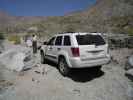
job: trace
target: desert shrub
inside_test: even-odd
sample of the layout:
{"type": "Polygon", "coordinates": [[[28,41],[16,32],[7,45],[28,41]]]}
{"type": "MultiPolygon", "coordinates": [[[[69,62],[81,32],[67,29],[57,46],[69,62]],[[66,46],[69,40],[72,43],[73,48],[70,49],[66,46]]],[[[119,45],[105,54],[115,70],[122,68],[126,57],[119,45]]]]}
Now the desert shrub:
{"type": "Polygon", "coordinates": [[[16,35],[10,35],[12,36],[8,36],[8,40],[14,43],[15,44],[20,44],[21,43],[20,36],[16,35]]]}
{"type": "Polygon", "coordinates": [[[5,39],[4,34],[5,33],[0,33],[0,40],[1,40],[5,39]]]}
{"type": "Polygon", "coordinates": [[[127,32],[129,36],[133,36],[133,28],[129,28],[128,27],[127,32]]]}
{"type": "Polygon", "coordinates": [[[69,32],[67,33],[71,32],[69,33],[74,32],[75,32],[75,26],[71,24],[70,25],[66,25],[65,30],[64,28],[64,32],[69,32]]]}

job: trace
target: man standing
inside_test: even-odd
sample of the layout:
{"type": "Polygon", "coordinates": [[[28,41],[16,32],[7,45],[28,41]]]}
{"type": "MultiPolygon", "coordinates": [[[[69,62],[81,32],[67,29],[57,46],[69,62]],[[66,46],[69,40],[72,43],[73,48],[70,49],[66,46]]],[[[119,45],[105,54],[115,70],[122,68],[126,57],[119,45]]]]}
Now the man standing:
{"type": "Polygon", "coordinates": [[[37,53],[37,37],[34,33],[33,35],[32,44],[33,48],[33,52],[34,54],[37,53]]]}

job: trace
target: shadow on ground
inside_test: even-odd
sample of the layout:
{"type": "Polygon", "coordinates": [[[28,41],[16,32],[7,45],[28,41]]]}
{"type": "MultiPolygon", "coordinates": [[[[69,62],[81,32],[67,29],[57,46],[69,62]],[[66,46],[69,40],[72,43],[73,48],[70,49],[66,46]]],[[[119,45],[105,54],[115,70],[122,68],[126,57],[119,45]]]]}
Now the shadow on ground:
{"type": "MultiPolygon", "coordinates": [[[[71,69],[71,71],[67,77],[71,79],[76,82],[82,82],[82,83],[90,81],[96,78],[98,78],[104,75],[104,73],[100,68],[96,67],[91,67],[93,68],[85,68],[75,69],[71,69]]],[[[52,67],[56,67],[57,69],[57,64],[51,63],[53,62],[48,61],[47,64],[51,65],[52,67]]]]}
{"type": "Polygon", "coordinates": [[[129,74],[126,73],[125,76],[132,81],[133,81],[133,76],[129,74]]]}
{"type": "Polygon", "coordinates": [[[104,73],[101,69],[97,68],[83,68],[81,69],[72,69],[69,75],[67,76],[70,78],[74,81],[79,82],[87,82],[92,80],[96,78],[98,78],[104,75],[104,73]]]}

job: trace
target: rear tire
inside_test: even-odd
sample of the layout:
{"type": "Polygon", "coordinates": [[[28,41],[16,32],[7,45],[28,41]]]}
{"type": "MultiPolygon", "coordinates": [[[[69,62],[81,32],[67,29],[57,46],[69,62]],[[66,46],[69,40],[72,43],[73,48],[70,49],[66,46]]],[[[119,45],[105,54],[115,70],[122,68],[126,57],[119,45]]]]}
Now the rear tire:
{"type": "Polygon", "coordinates": [[[59,71],[63,76],[67,76],[69,74],[70,70],[70,68],[69,68],[67,63],[64,57],[60,57],[62,58],[59,58],[58,67],[59,71]]]}
{"type": "Polygon", "coordinates": [[[100,71],[102,67],[103,66],[97,66],[95,67],[96,71],[100,71]]]}

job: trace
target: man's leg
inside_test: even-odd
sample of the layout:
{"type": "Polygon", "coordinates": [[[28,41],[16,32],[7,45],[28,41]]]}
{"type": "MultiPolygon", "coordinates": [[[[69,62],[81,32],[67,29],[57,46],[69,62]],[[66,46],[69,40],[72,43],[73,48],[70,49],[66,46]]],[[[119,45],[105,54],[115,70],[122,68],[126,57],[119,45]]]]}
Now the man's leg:
{"type": "Polygon", "coordinates": [[[33,40],[33,55],[35,52],[35,42],[33,40]]]}

